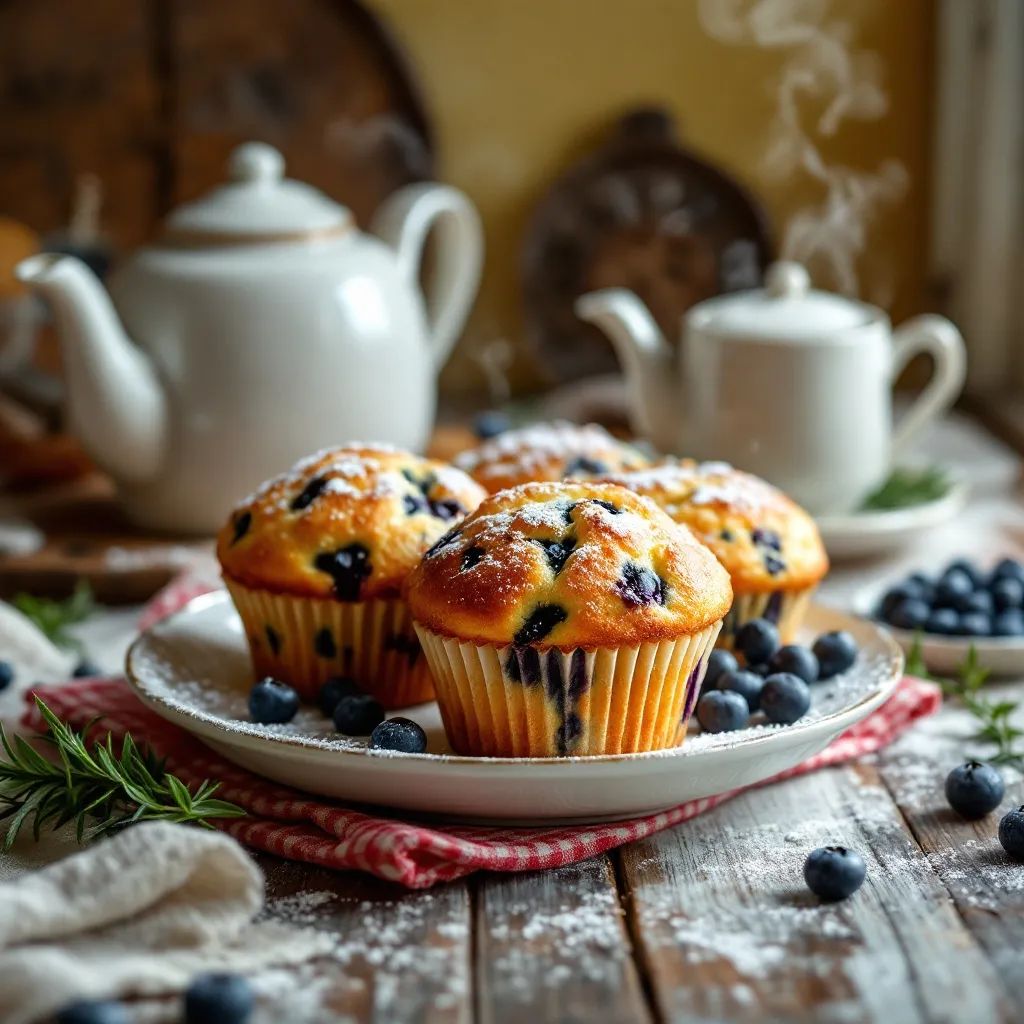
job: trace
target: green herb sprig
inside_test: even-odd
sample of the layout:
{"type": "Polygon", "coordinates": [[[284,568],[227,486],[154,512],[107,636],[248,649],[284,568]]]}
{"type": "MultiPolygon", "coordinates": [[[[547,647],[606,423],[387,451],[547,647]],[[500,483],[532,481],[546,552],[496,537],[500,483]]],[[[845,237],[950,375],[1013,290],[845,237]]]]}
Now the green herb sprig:
{"type": "Polygon", "coordinates": [[[895,469],[884,483],[864,500],[861,509],[873,511],[897,509],[911,507],[940,499],[950,492],[951,483],[945,471],[936,467],[921,469],[895,469]]]}
{"type": "Polygon", "coordinates": [[[55,600],[23,593],[16,595],[12,601],[13,605],[34,623],[47,638],[56,646],[75,650],[81,653],[81,644],[69,631],[70,627],[86,619],[95,612],[96,606],[91,588],[85,580],[79,580],[71,596],[63,600],[55,600]]]}
{"type": "Polygon", "coordinates": [[[940,684],[945,696],[960,700],[966,709],[978,721],[978,729],[970,738],[973,742],[982,743],[995,748],[994,754],[979,758],[997,764],[1007,764],[1024,773],[1024,730],[1013,725],[1011,720],[1019,707],[1019,702],[1007,700],[996,700],[980,696],[980,691],[990,674],[990,670],[980,665],[975,645],[970,645],[964,662],[958,667],[956,679],[944,679],[931,676],[925,666],[921,649],[921,637],[917,636],[907,657],[906,668],[907,674],[932,680],[940,684]]]}
{"type": "Polygon", "coordinates": [[[0,725],[0,744],[6,757],[0,759],[0,820],[9,819],[2,849],[7,852],[24,826],[30,821],[37,841],[44,827],[56,828],[75,820],[78,841],[109,835],[135,822],[156,819],[211,827],[209,819],[243,817],[246,812],[232,803],[212,798],[219,785],[205,780],[193,794],[176,776],[165,772],[163,763],[139,747],[127,733],[117,754],[112,737],[89,747],[87,740],[92,723],[79,733],[58,718],[38,696],[35,702],[46,723],[47,733],[39,737],[54,746],[58,759],[50,761],[21,736],[8,737],[0,725]]]}

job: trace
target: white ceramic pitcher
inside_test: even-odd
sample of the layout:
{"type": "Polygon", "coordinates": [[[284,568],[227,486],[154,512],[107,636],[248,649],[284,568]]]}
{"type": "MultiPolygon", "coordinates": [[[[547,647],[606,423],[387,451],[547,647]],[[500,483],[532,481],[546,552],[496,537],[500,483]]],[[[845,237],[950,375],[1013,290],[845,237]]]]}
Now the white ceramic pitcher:
{"type": "Polygon", "coordinates": [[[811,288],[806,270],[800,264],[779,261],[767,270],[765,288],[716,297],[694,306],[685,316],[681,353],[665,340],[643,303],[629,290],[609,289],[581,296],[576,307],[580,317],[601,327],[612,340],[624,368],[633,427],[666,452],[726,461],[767,478],[814,513],[848,511],[885,480],[894,462],[923,427],[953,404],[963,385],[966,359],[962,337],[950,321],[934,315],[916,317],[894,331],[886,314],[874,306],[811,288]],[[894,428],[891,387],[902,369],[919,352],[928,352],[936,363],[929,383],[894,428]]]}

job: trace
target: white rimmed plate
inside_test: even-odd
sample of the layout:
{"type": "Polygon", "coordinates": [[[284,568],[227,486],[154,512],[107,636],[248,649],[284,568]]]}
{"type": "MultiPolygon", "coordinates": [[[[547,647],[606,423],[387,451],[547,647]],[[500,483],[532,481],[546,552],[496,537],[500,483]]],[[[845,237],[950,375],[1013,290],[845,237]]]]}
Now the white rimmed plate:
{"type": "Polygon", "coordinates": [[[905,546],[919,537],[921,532],[944,524],[956,516],[965,506],[969,492],[966,483],[955,483],[942,498],[905,508],[818,516],[816,521],[828,554],[836,561],[882,555],[905,546]]]}
{"type": "MultiPolygon", "coordinates": [[[[975,647],[979,664],[996,676],[1024,676],[1024,637],[950,637],[904,630],[886,624],[885,627],[906,654],[910,652],[919,635],[922,660],[930,672],[945,677],[955,677],[960,666],[966,661],[971,645],[975,647]]],[[[853,602],[853,610],[866,619],[872,620],[883,595],[906,574],[881,586],[875,585],[858,593],[853,602]]]]}
{"type": "Polygon", "coordinates": [[[814,703],[806,718],[791,726],[754,726],[732,734],[694,734],[683,747],[651,753],[580,758],[520,759],[473,758],[449,753],[436,704],[401,711],[427,730],[430,752],[418,755],[369,753],[364,742],[339,736],[315,708],[303,708],[293,722],[283,726],[261,726],[248,721],[247,697],[252,677],[242,626],[225,592],[203,596],[140,636],[127,654],[127,675],[138,696],[160,716],[184,728],[230,760],[270,779],[329,797],[466,820],[537,823],[613,820],[646,814],[760,781],[820,752],[830,741],[878,707],[892,692],[902,674],[903,655],[884,629],[840,612],[818,607],[810,609],[807,637],[832,629],[849,629],[861,647],[858,662],[850,672],[814,687],[814,703]]]}

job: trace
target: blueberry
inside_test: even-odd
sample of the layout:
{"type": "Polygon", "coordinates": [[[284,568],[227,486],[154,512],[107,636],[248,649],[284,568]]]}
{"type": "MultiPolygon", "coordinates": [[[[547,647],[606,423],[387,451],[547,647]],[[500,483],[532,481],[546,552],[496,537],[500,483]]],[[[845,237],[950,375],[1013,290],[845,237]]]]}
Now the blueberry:
{"type": "Polygon", "coordinates": [[[816,656],[808,648],[793,644],[782,646],[770,659],[769,665],[772,674],[780,673],[796,675],[807,683],[816,682],[819,676],[819,666],[816,656]]]}
{"type": "Polygon", "coordinates": [[[847,898],[859,889],[866,877],[866,866],[862,857],[854,851],[841,846],[828,846],[815,849],[806,858],[804,866],[804,878],[811,891],[823,900],[834,901],[847,898]]]}
{"type": "Polygon", "coordinates": [[[723,673],[718,677],[715,689],[740,694],[745,700],[751,713],[757,711],[760,705],[760,696],[764,683],[763,677],[751,671],[737,670],[723,673]]]}
{"type": "Polygon", "coordinates": [[[704,681],[705,688],[710,689],[714,687],[716,681],[723,673],[734,672],[738,667],[738,662],[736,658],[730,651],[722,649],[716,649],[711,652],[708,661],[704,681]]]}
{"type": "Polygon", "coordinates": [[[775,625],[764,619],[753,619],[743,624],[735,635],[735,647],[744,657],[748,664],[768,661],[778,648],[780,642],[778,630],[775,625]]]}
{"type": "Polygon", "coordinates": [[[0,661],[0,692],[6,690],[14,680],[15,674],[13,666],[8,661],[0,661]]]}
{"type": "Polygon", "coordinates": [[[1017,609],[1008,609],[997,614],[992,621],[992,635],[999,637],[1016,637],[1024,635],[1024,611],[1017,609]]]}
{"type": "Polygon", "coordinates": [[[128,1014],[122,1003],[110,1000],[78,1000],[64,1007],[54,1016],[55,1024],[128,1024],[128,1014]]]}
{"type": "Polygon", "coordinates": [[[994,602],[991,593],[986,590],[976,590],[957,599],[955,606],[960,612],[991,616],[994,609],[994,602]]]}
{"type": "Polygon", "coordinates": [[[627,561],[623,566],[622,576],[616,587],[625,604],[635,607],[641,607],[653,604],[664,605],[666,601],[665,585],[663,580],[651,569],[627,561]]]}
{"type": "Polygon", "coordinates": [[[239,975],[213,973],[196,977],[186,991],[184,1002],[184,1024],[242,1024],[249,1019],[253,1009],[254,998],[251,986],[247,979],[239,975]]]}
{"type": "Polygon", "coordinates": [[[460,572],[465,572],[475,567],[482,560],[486,553],[483,547],[476,545],[470,545],[463,553],[460,563],[460,572]]]}
{"type": "Polygon", "coordinates": [[[884,595],[879,606],[879,617],[885,621],[889,621],[889,617],[897,606],[907,599],[920,599],[921,595],[915,588],[907,583],[907,581],[889,589],[884,595]]]}
{"type": "Polygon", "coordinates": [[[823,680],[831,678],[850,669],[855,662],[858,651],[856,641],[849,632],[840,630],[823,634],[814,642],[813,652],[819,662],[819,678],[823,680]]]}
{"type": "Polygon", "coordinates": [[[610,472],[610,468],[604,461],[586,456],[577,456],[566,464],[562,473],[566,478],[579,475],[590,476],[604,474],[610,472]]]}
{"type": "Polygon", "coordinates": [[[315,556],[313,564],[316,569],[330,576],[333,581],[335,595],[342,601],[359,601],[363,581],[372,574],[372,565],[369,559],[370,552],[363,544],[353,543],[332,552],[321,552],[315,556]]]}
{"type": "Polygon", "coordinates": [[[999,611],[1004,611],[1010,609],[1020,609],[1024,603],[1024,583],[1014,578],[999,578],[992,583],[990,591],[995,609],[999,611]]]}
{"type": "Polygon", "coordinates": [[[798,676],[785,673],[771,674],[766,680],[761,692],[761,707],[770,721],[776,724],[791,724],[801,718],[810,708],[810,691],[806,682],[798,676]]]}
{"type": "Polygon", "coordinates": [[[1005,789],[1003,778],[997,769],[988,764],[971,760],[952,770],[947,777],[945,784],[945,795],[951,807],[964,818],[971,820],[981,818],[997,807],[1003,798],[1005,789]]]}
{"type": "Polygon", "coordinates": [[[427,746],[427,739],[424,730],[416,723],[408,718],[396,717],[379,723],[371,731],[369,745],[370,749],[390,750],[411,753],[424,753],[427,746]]]}
{"type": "Polygon", "coordinates": [[[573,554],[576,542],[574,537],[568,537],[561,541],[541,540],[536,541],[543,549],[553,574],[557,575],[561,571],[569,557],[573,554]]]}
{"type": "Polygon", "coordinates": [[[292,511],[301,511],[308,507],[324,490],[328,482],[327,477],[319,476],[313,478],[306,484],[302,490],[292,501],[290,507],[292,511]]]}
{"type": "Polygon", "coordinates": [[[973,612],[962,614],[960,620],[958,634],[973,637],[983,637],[990,636],[992,632],[992,621],[991,616],[973,612]]]}
{"type": "Polygon", "coordinates": [[[924,628],[927,633],[942,635],[955,635],[960,627],[960,617],[954,610],[946,608],[934,610],[928,617],[925,623],[924,628]]]}
{"type": "Polygon", "coordinates": [[[1012,558],[1004,558],[995,566],[990,577],[993,581],[1001,579],[1012,579],[1024,584],[1024,564],[1012,558]]]}
{"type": "Polygon", "coordinates": [[[931,613],[929,606],[919,599],[910,598],[903,601],[892,610],[887,619],[890,624],[904,630],[916,630],[922,628],[931,613]]]}
{"type": "Polygon", "coordinates": [[[73,678],[91,678],[103,675],[102,669],[89,659],[83,657],[78,663],[74,669],[73,674],[73,678]]]}
{"type": "Polygon", "coordinates": [[[249,701],[250,714],[253,721],[260,724],[276,724],[287,723],[293,719],[299,708],[299,698],[294,688],[270,677],[266,677],[255,684],[250,692],[249,701]]]}
{"type": "Polygon", "coordinates": [[[554,629],[568,618],[568,613],[562,606],[555,604],[540,604],[533,608],[523,624],[513,638],[514,645],[518,647],[539,643],[554,629]]]}
{"type": "Polygon", "coordinates": [[[935,595],[935,584],[929,577],[922,573],[918,572],[908,576],[905,582],[905,586],[910,589],[911,595],[919,598],[927,603],[931,603],[934,599],[935,595]]]}
{"type": "Polygon", "coordinates": [[[238,516],[234,521],[233,526],[233,537],[231,543],[233,545],[237,543],[250,529],[252,522],[252,513],[249,511],[245,511],[238,516]]]}
{"type": "Polygon", "coordinates": [[[759,662],[761,663],[750,664],[746,666],[746,670],[754,674],[759,676],[763,679],[772,674],[769,662],[759,662]]]}
{"type": "Polygon", "coordinates": [[[511,422],[507,414],[496,410],[485,410],[477,415],[473,422],[474,432],[479,439],[485,440],[499,435],[510,429],[511,422]]]}
{"type": "Polygon", "coordinates": [[[345,735],[356,736],[370,735],[376,726],[385,719],[384,709],[375,699],[365,694],[341,697],[334,710],[333,718],[336,729],[345,735]]]}
{"type": "Polygon", "coordinates": [[[969,594],[975,589],[973,579],[966,573],[959,569],[953,569],[948,571],[940,578],[936,587],[935,600],[938,605],[946,607],[954,606],[957,601],[969,594]]]}
{"type": "Polygon", "coordinates": [[[972,585],[972,589],[980,587],[984,585],[984,575],[980,569],[972,562],[963,558],[952,560],[942,573],[942,577],[947,577],[951,574],[962,574],[968,577],[972,585]]]}
{"type": "Polygon", "coordinates": [[[697,719],[704,730],[710,733],[728,732],[744,728],[748,724],[749,710],[747,702],[741,694],[729,691],[713,690],[704,694],[700,699],[697,706],[697,719]]]}
{"type": "Polygon", "coordinates": [[[1024,859],[1024,805],[1005,814],[999,823],[998,834],[999,840],[1005,851],[1012,857],[1016,859],[1024,859]]]}
{"type": "Polygon", "coordinates": [[[344,697],[362,694],[362,690],[354,680],[348,677],[335,676],[330,678],[321,688],[318,694],[318,705],[325,716],[332,717],[339,701],[344,697]]]}

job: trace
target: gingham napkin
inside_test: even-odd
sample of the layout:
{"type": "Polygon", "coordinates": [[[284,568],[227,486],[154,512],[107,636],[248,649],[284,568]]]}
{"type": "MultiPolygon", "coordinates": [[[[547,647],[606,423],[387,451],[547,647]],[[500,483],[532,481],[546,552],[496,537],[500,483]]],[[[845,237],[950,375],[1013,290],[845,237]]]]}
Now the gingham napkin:
{"type": "MultiPolygon", "coordinates": [[[[284,857],[339,869],[359,869],[411,888],[425,888],[481,870],[519,871],[543,869],[577,862],[688,820],[736,795],[740,790],[689,802],[660,813],[619,823],[549,828],[506,828],[430,825],[365,810],[358,811],[270,782],[228,762],[183,731],[145,709],[122,679],[94,679],[34,689],[58,715],[79,728],[99,715],[104,719],[93,735],[100,739],[107,729],[117,737],[129,730],[137,742],[148,744],[186,784],[193,786],[205,779],[221,780],[218,796],[247,809],[249,817],[222,821],[218,826],[247,845],[284,857]]],[[[937,685],[907,677],[882,707],[834,741],[825,751],[763,784],[847,761],[883,748],[918,720],[937,711],[942,699],[937,685]]],[[[142,626],[150,625],[210,587],[194,581],[181,581],[157,596],[142,618],[142,626]]],[[[24,724],[38,728],[42,723],[33,705],[25,714],[24,724]]]]}

